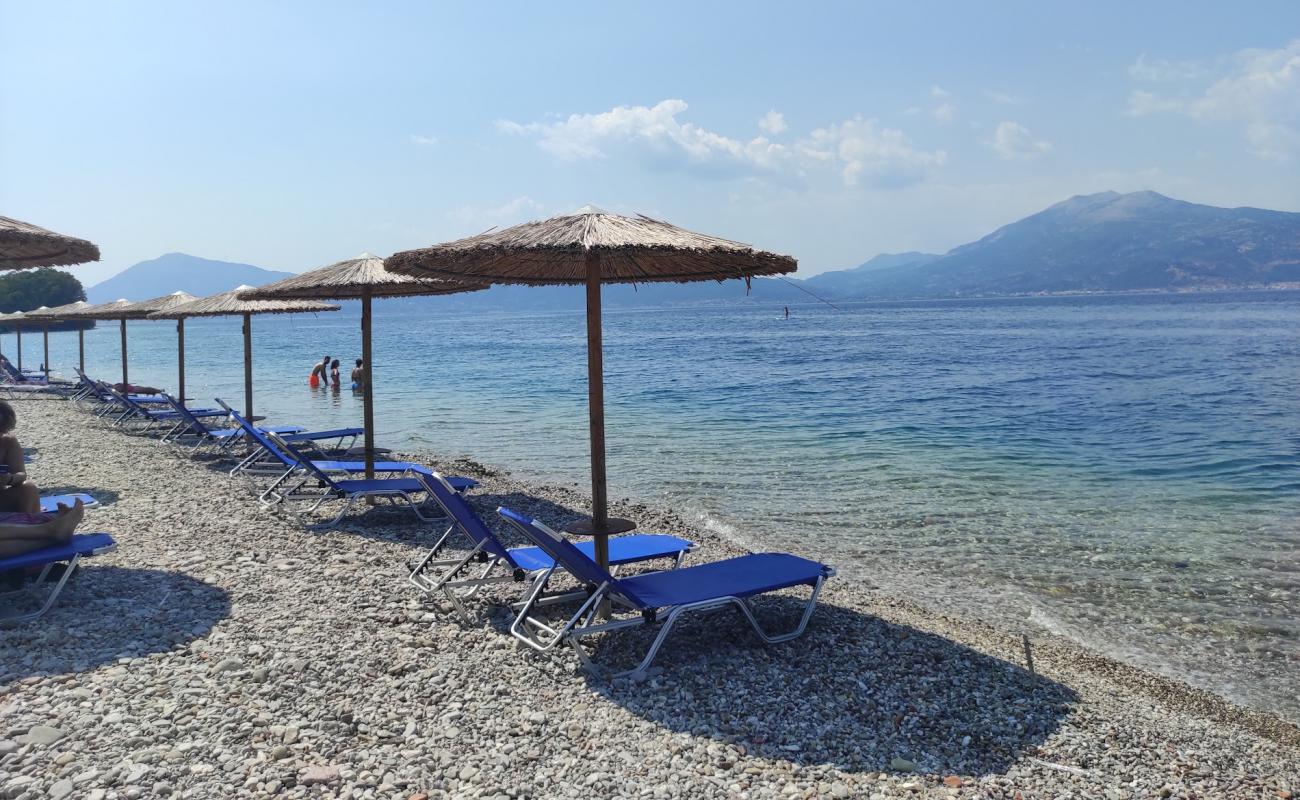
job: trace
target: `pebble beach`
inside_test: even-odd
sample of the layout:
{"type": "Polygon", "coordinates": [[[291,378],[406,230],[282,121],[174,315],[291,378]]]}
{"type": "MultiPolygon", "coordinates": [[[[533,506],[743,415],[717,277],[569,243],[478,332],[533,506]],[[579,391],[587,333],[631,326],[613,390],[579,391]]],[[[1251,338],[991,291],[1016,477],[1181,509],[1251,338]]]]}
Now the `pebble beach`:
{"type": "MultiPolygon", "coordinates": [[[[0,798],[284,797],[739,798],[1290,798],[1300,793],[1300,729],[1286,721],[1044,635],[1030,641],[1031,670],[1022,639],[972,618],[942,613],[885,593],[851,564],[839,564],[802,639],[763,647],[733,612],[702,616],[676,629],[647,680],[633,681],[581,672],[570,651],[543,658],[517,646],[505,630],[516,587],[503,584],[480,601],[481,624],[466,625],[406,582],[407,569],[444,529],[401,510],[377,509],[328,531],[310,530],[296,514],[260,509],[246,482],[226,476],[227,464],[186,457],[148,437],[127,435],[64,401],[37,399],[16,402],[21,442],[36,452],[29,472],[47,494],[84,490],[100,500],[80,529],[112,533],[119,550],[87,561],[52,612],[36,623],[0,631],[0,798]]],[[[527,484],[506,470],[430,453],[405,456],[481,481],[470,502],[505,540],[515,542],[493,512],[503,504],[558,526],[584,514],[587,498],[578,487],[527,484]]],[[[746,551],[666,509],[614,503],[610,513],[698,543],[686,563],[702,563],[746,551]]],[[[602,663],[629,664],[650,638],[637,631],[601,645],[602,663]]],[[[776,596],[758,604],[766,615],[788,619],[799,608],[793,597],[776,596]]],[[[816,541],[799,555],[820,557],[816,541]]]]}

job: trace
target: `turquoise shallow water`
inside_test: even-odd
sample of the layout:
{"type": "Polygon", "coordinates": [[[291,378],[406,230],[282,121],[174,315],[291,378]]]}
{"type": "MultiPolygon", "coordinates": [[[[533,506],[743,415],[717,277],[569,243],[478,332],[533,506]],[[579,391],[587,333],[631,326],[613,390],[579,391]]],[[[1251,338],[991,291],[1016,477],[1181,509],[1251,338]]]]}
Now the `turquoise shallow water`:
{"type": "MultiPolygon", "coordinates": [[[[962,609],[1018,629],[1049,628],[1109,653],[1300,720],[1295,677],[1300,667],[1300,293],[1035,299],[797,307],[789,321],[769,306],[610,312],[605,321],[610,493],[675,507],[752,544],[820,555],[844,567],[845,579],[862,579],[931,604],[962,609]]],[[[449,313],[434,300],[381,302],[377,307],[376,368],[380,442],[391,446],[468,454],[536,478],[586,483],[585,332],[581,313],[491,314],[449,313]]],[[[336,315],[255,319],[257,413],[313,425],[357,424],[361,408],[350,392],[311,391],[305,382],[310,365],[328,351],[349,364],[359,351],[355,308],[336,315]]],[[[189,393],[196,398],[242,399],[239,320],[218,318],[187,323],[189,393]]],[[[174,325],[131,322],[132,380],[175,386],[174,325]]],[[[87,335],[88,368],[118,375],[117,329],[109,324],[87,335]]],[[[54,334],[51,362],[69,373],[76,356],[75,334],[54,334]]],[[[39,363],[39,335],[25,337],[25,363],[39,363]]]]}

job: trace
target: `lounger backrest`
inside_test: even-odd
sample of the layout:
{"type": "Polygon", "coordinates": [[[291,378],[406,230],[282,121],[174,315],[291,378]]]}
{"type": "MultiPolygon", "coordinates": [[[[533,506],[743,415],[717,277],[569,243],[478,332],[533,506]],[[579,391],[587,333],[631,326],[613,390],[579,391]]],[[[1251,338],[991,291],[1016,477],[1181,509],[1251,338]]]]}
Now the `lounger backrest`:
{"type": "Polygon", "coordinates": [[[274,433],[258,431],[258,435],[270,441],[273,447],[277,447],[283,451],[280,455],[281,459],[286,459],[286,464],[295,464],[305,469],[332,490],[338,487],[328,474],[316,466],[314,462],[286,440],[274,433]]]}
{"type": "Polygon", "coordinates": [[[202,436],[206,436],[210,434],[209,429],[186,407],[170,395],[164,392],[161,395],[178,414],[184,419],[191,430],[196,433],[202,436]]]}
{"type": "Polygon", "coordinates": [[[451,517],[464,532],[468,536],[487,553],[500,558],[513,568],[519,567],[507,550],[473,509],[465,498],[457,492],[441,474],[435,471],[431,475],[415,474],[424,484],[429,493],[446,514],[451,517]]]}
{"type": "Polygon", "coordinates": [[[0,366],[3,366],[4,371],[17,380],[24,380],[19,370],[17,370],[7,357],[0,353],[0,366]]]}
{"type": "Polygon", "coordinates": [[[288,454],[285,441],[281,440],[272,441],[267,435],[245,419],[237,412],[219,398],[214,399],[245,432],[249,436],[261,446],[287,466],[292,466],[302,460],[293,458],[288,454]]]}
{"type": "Polygon", "coordinates": [[[498,514],[534,544],[542,549],[567,571],[582,583],[597,587],[607,583],[618,588],[618,581],[606,570],[549,527],[537,520],[503,507],[498,507],[498,514]]]}

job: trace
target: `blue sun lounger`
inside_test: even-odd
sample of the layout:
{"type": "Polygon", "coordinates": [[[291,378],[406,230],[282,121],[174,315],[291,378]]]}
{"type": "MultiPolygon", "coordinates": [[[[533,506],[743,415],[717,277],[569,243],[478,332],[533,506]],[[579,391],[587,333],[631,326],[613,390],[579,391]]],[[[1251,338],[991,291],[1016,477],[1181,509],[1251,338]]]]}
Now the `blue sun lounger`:
{"type": "MultiPolygon", "coordinates": [[[[218,403],[228,410],[231,417],[260,448],[259,454],[270,468],[251,465],[241,470],[246,476],[256,474],[275,474],[277,479],[258,498],[265,505],[273,505],[289,497],[279,488],[294,476],[310,472],[309,466],[326,473],[363,473],[367,470],[363,461],[313,458],[297,449],[299,442],[296,435],[270,435],[265,431],[252,425],[240,414],[218,399],[218,403]]],[[[373,466],[375,473],[411,475],[418,473],[431,474],[431,468],[412,462],[376,461],[373,466]]],[[[462,477],[451,477],[449,481],[461,491],[477,485],[477,481],[462,477]]],[[[316,435],[340,433],[338,431],[327,431],[316,435]]],[[[310,474],[302,482],[310,481],[310,474]]]]}
{"type": "Polygon", "coordinates": [[[36,611],[25,613],[19,612],[0,617],[0,624],[15,624],[37,619],[52,607],[81,558],[111,552],[117,545],[108,533],[75,534],[67,545],[57,545],[15,556],[0,558],[0,572],[12,570],[25,570],[32,567],[42,567],[39,576],[27,586],[0,595],[6,598],[28,595],[36,597],[39,604],[39,595],[43,587],[45,594],[45,600],[36,611]],[[50,584],[47,580],[54,564],[67,563],[56,583],[50,584]]]}
{"type": "MultiPolygon", "coordinates": [[[[224,411],[217,409],[188,409],[185,416],[174,410],[157,410],[147,407],[129,395],[124,394],[104,384],[100,384],[104,389],[123,410],[114,420],[115,424],[121,425],[129,421],[142,421],[146,424],[138,431],[148,433],[162,426],[171,425],[163,433],[164,439],[173,432],[186,426],[188,418],[210,418],[227,416],[224,411]]],[[[159,401],[165,405],[169,402],[160,396],[159,401]]]]}
{"type": "MultiPolygon", "coordinates": [[[[555,567],[555,561],[537,546],[507,548],[483,521],[464,497],[437,471],[429,475],[419,475],[429,494],[452,521],[452,525],[436,542],[425,557],[410,567],[409,582],[424,592],[442,592],[465,621],[472,622],[473,618],[463,604],[484,586],[509,582],[528,583],[524,591],[525,597],[533,592],[532,581],[549,578],[555,567]],[[439,559],[444,547],[457,533],[473,545],[468,553],[459,558],[439,559]],[[505,569],[505,574],[491,575],[499,568],[505,569]]],[[[692,542],[672,536],[656,534],[641,534],[609,538],[609,558],[612,566],[671,558],[673,567],[679,567],[686,554],[695,546],[692,542]]],[[[573,593],[544,597],[547,605],[575,598],[573,593]]],[[[594,542],[586,541],[576,547],[590,558],[594,553],[594,542]]]]}
{"type": "Polygon", "coordinates": [[[91,508],[98,506],[98,502],[93,496],[83,493],[76,493],[72,494],[40,496],[40,512],[45,513],[56,513],[59,505],[71,506],[80,499],[84,507],[91,508]]]}
{"type": "MultiPolygon", "coordinates": [[[[191,410],[167,393],[161,394],[183,422],[181,426],[170,431],[162,437],[162,441],[173,445],[187,447],[191,453],[208,444],[215,444],[225,449],[235,440],[244,437],[244,431],[240,427],[230,428],[210,427],[191,410]]],[[[305,430],[302,426],[288,425],[267,428],[263,429],[282,434],[296,434],[305,430]]],[[[226,409],[223,414],[228,420],[230,411],[226,409]]]]}
{"type": "MultiPolygon", "coordinates": [[[[305,514],[313,512],[328,500],[344,500],[344,505],[333,519],[313,526],[320,528],[331,527],[339,523],[358,500],[372,498],[402,499],[420,520],[429,521],[436,518],[427,516],[422,512],[428,502],[417,503],[412,495],[428,494],[428,489],[421,477],[421,473],[432,473],[429,468],[409,462],[375,462],[374,470],[398,474],[394,477],[368,479],[364,478],[336,478],[330,475],[331,470],[353,473],[365,473],[364,462],[319,461],[307,458],[286,441],[273,433],[259,434],[268,441],[271,446],[294,462],[289,474],[299,474],[302,479],[295,485],[285,491],[278,491],[278,485],[272,488],[281,500],[305,500],[313,503],[300,511],[305,514]],[[304,491],[312,480],[319,484],[314,492],[304,491]]],[[[453,477],[448,479],[456,491],[464,491],[477,485],[477,481],[463,477],[453,477]]]]}
{"type": "Polygon", "coordinates": [[[835,574],[833,567],[792,555],[777,553],[751,554],[700,565],[618,578],[543,523],[505,508],[498,508],[499,515],[546,553],[587,589],[589,596],[575,614],[556,630],[531,614],[541,596],[541,586],[536,584],[510,628],[512,636],[543,653],[564,642],[572,646],[585,667],[593,666],[581,643],[582,638],[617,630],[662,622],[662,626],[639,665],[622,675],[644,675],[677,619],[685,613],[716,610],[731,605],[740,610],[761,640],[768,644],[793,640],[805,631],[824,581],[835,574]],[[748,601],[755,596],[802,585],[812,588],[799,623],[792,631],[770,635],[756,619],[748,601]],[[611,601],[613,612],[636,615],[600,620],[596,618],[602,602],[611,601]]]}
{"type": "MultiPolygon", "coordinates": [[[[323,458],[327,452],[345,450],[344,441],[350,447],[358,437],[364,434],[364,428],[353,427],[318,431],[309,431],[301,426],[253,426],[259,431],[270,431],[297,445],[310,447],[314,453],[319,453],[323,458]],[[319,443],[333,440],[333,445],[323,448],[319,443]]],[[[262,462],[283,463],[258,442],[254,441],[251,452],[234,466],[229,474],[234,476],[247,469],[263,473],[267,470],[257,469],[262,462]]],[[[228,447],[236,441],[247,441],[249,438],[240,421],[249,423],[220,398],[215,398],[215,402],[225,411],[231,420],[236,422],[236,428],[218,429],[212,433],[227,439],[222,447],[228,447]]]]}

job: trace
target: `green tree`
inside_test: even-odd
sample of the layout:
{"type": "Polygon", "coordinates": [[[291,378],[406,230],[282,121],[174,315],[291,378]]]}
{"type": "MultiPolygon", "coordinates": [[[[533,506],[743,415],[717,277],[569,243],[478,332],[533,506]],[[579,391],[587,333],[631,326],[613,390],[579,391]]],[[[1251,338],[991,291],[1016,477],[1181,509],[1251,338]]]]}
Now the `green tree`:
{"type": "Polygon", "coordinates": [[[42,268],[34,270],[24,270],[12,271],[0,277],[0,313],[11,313],[17,311],[28,311],[43,306],[53,307],[72,303],[86,298],[84,289],[80,281],[73,275],[53,268],[42,268]]]}

